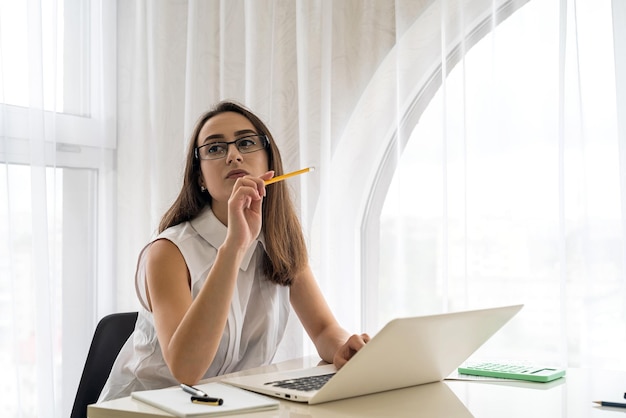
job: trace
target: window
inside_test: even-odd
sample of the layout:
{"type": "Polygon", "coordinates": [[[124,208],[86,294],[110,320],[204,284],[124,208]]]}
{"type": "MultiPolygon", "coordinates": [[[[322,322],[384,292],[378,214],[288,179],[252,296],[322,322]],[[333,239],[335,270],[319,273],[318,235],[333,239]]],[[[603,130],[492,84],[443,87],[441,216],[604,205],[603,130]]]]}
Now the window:
{"type": "Polygon", "coordinates": [[[0,162],[0,250],[0,311],[3,315],[0,363],[12,384],[0,389],[4,410],[10,416],[36,417],[69,415],[86,355],[97,319],[112,309],[114,255],[115,163],[115,2],[71,0],[17,2],[0,0],[0,162]]]}
{"type": "Polygon", "coordinates": [[[496,336],[483,355],[503,355],[579,366],[614,367],[622,362],[625,345],[623,312],[622,217],[620,195],[611,4],[610,0],[561,10],[556,2],[529,2],[466,53],[462,64],[455,67],[428,106],[399,157],[398,164],[378,220],[380,226],[379,281],[367,292],[367,303],[378,308],[370,318],[377,327],[393,317],[521,302],[526,304],[522,314],[496,336]],[[566,13],[567,25],[554,24],[566,13]]]}
{"type": "Polygon", "coordinates": [[[14,139],[28,138],[35,134],[50,141],[66,144],[115,147],[115,103],[113,94],[115,83],[115,2],[68,0],[21,2],[0,0],[0,46],[2,53],[0,64],[0,104],[4,104],[0,117],[0,123],[5,143],[14,139]],[[43,110],[42,114],[33,114],[29,109],[43,110]]]}

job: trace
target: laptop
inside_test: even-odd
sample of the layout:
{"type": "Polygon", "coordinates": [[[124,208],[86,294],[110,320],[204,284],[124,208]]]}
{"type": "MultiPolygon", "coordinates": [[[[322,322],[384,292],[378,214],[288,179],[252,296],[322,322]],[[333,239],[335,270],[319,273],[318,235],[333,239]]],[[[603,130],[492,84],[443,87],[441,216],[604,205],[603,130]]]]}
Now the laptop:
{"type": "Polygon", "coordinates": [[[222,382],[259,393],[293,401],[316,404],[428,383],[440,381],[447,377],[517,313],[524,305],[509,306],[425,316],[394,319],[387,324],[338,371],[332,364],[303,369],[223,378],[222,382]]]}

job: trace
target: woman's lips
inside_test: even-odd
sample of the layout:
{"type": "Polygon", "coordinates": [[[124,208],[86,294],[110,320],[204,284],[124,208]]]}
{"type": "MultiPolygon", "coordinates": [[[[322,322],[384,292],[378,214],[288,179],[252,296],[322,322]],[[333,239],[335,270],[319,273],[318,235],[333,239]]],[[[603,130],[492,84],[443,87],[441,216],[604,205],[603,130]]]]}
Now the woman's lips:
{"type": "Polygon", "coordinates": [[[231,179],[235,179],[249,174],[244,170],[233,170],[229,172],[228,173],[226,177],[226,178],[231,179]]]}

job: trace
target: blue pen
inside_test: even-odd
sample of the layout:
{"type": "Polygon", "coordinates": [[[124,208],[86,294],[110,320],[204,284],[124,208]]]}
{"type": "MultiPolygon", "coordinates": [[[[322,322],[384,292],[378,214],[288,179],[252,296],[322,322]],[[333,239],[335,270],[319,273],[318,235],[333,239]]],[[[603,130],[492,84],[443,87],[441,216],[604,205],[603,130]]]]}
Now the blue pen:
{"type": "Polygon", "coordinates": [[[605,401],[594,401],[594,403],[601,405],[599,406],[607,407],[626,408],[626,403],[609,402],[605,401]]]}

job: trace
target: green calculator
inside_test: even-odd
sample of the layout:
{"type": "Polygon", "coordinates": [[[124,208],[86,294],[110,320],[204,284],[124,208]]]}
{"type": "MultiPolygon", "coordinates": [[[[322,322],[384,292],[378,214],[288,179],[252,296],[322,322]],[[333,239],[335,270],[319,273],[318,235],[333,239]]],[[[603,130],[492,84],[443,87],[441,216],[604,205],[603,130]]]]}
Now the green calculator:
{"type": "Polygon", "coordinates": [[[512,363],[484,362],[482,363],[470,364],[458,368],[458,373],[463,374],[479,376],[501,378],[539,382],[548,382],[565,376],[565,370],[551,367],[541,367],[536,365],[518,364],[512,363]]]}

